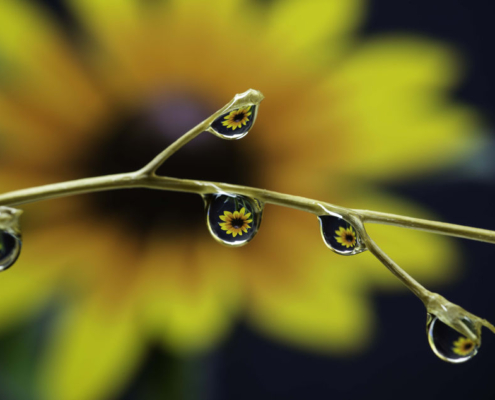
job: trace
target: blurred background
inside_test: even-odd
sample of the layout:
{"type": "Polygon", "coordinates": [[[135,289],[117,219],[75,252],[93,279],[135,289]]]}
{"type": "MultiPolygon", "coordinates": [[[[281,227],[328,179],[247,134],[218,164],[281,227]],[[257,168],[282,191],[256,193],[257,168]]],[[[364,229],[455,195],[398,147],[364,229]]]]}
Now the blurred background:
{"type": "MultiPolygon", "coordinates": [[[[495,160],[492,40],[494,36],[490,1],[432,0],[309,1],[247,0],[202,2],[191,0],[4,0],[0,5],[0,188],[2,192],[66,180],[129,171],[139,168],[175,139],[229,101],[236,94],[255,87],[265,95],[256,123],[247,138],[231,143],[205,133],[172,157],[158,172],[165,175],[250,185],[354,207],[421,217],[495,230],[494,199],[495,160]]],[[[494,399],[495,339],[485,330],[479,354],[467,363],[453,366],[438,359],[429,348],[425,332],[425,307],[368,253],[342,258],[324,247],[315,216],[267,205],[259,235],[243,249],[226,249],[209,237],[200,196],[155,191],[133,190],[84,195],[22,206],[23,252],[15,266],[0,276],[0,400],[300,399],[415,398],[494,399]]],[[[423,284],[475,314],[494,322],[493,289],[495,246],[387,227],[369,226],[371,237],[400,265],[423,284]]]]}

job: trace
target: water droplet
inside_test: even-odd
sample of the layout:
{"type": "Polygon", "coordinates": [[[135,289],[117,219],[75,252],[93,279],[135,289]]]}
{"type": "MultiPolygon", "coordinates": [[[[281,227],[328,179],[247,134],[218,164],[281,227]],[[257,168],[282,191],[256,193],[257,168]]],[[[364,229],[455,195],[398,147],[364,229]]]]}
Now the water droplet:
{"type": "Polygon", "coordinates": [[[326,244],[329,248],[338,254],[343,255],[351,255],[358,254],[366,250],[366,248],[362,242],[354,226],[347,221],[342,217],[337,215],[323,215],[319,216],[321,233],[326,244]]]}
{"type": "Polygon", "coordinates": [[[0,271],[4,271],[13,265],[17,259],[20,253],[22,243],[20,239],[15,235],[11,233],[4,231],[0,231],[0,271]]]}
{"type": "Polygon", "coordinates": [[[257,114],[257,106],[251,105],[232,110],[215,119],[208,130],[212,133],[224,139],[232,140],[239,139],[245,136],[254,124],[257,114]]]}
{"type": "MultiPolygon", "coordinates": [[[[469,360],[477,354],[479,348],[474,341],[464,336],[440,320],[434,314],[427,314],[427,333],[430,346],[435,354],[442,360],[453,363],[461,363],[469,360]]],[[[465,317],[462,319],[468,327],[473,327],[472,321],[465,317]]],[[[474,327],[472,329],[474,334],[475,332],[474,327]]]]}
{"type": "Polygon", "coordinates": [[[242,246],[249,242],[256,234],[259,228],[261,222],[263,205],[260,201],[241,195],[219,194],[212,194],[205,196],[205,200],[207,208],[207,224],[208,228],[215,239],[224,245],[236,247],[242,246]]]}

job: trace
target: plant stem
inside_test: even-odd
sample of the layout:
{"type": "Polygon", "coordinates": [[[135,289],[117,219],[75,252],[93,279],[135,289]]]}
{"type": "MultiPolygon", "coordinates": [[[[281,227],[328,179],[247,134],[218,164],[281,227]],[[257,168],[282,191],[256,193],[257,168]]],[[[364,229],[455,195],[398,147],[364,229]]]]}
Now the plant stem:
{"type": "Polygon", "coordinates": [[[364,222],[377,223],[402,227],[430,232],[456,237],[469,239],[491,243],[495,243],[495,232],[493,231],[469,227],[458,225],[408,217],[374,211],[356,210],[356,211],[362,218],[364,222]]]}
{"type": "Polygon", "coordinates": [[[9,206],[16,206],[43,200],[102,191],[120,189],[145,188],[204,194],[221,192],[234,193],[256,198],[262,202],[291,208],[319,215],[324,215],[326,209],[348,218],[351,214],[359,216],[363,222],[376,223],[414,229],[480,241],[495,243],[495,232],[487,230],[446,223],[372,211],[354,210],[312,199],[280,193],[263,189],[210,181],[190,180],[159,176],[147,173],[143,169],[135,172],[88,178],[25,189],[11,192],[0,195],[0,205],[9,206]]]}
{"type": "Polygon", "coordinates": [[[256,188],[216,182],[182,179],[160,176],[156,174],[157,169],[171,156],[190,141],[205,131],[218,135],[211,127],[212,122],[226,112],[248,105],[257,104],[264,98],[260,92],[251,89],[243,93],[236,95],[233,100],[185,134],[164,150],[139,171],[77,180],[14,191],[0,195],[0,206],[14,206],[49,199],[108,190],[140,188],[175,191],[201,194],[221,193],[238,194],[254,198],[262,202],[291,208],[311,213],[318,216],[336,214],[344,218],[354,225],[369,251],[414,293],[422,300],[429,312],[435,313],[441,320],[468,337],[472,335],[460,322],[463,315],[469,315],[479,326],[483,325],[495,330],[491,324],[471,314],[440,296],[427,290],[403,270],[384,252],[376,244],[367,233],[364,226],[366,222],[390,225],[481,241],[495,243],[495,232],[486,230],[439,222],[365,210],[354,210],[315,200],[256,188]]]}

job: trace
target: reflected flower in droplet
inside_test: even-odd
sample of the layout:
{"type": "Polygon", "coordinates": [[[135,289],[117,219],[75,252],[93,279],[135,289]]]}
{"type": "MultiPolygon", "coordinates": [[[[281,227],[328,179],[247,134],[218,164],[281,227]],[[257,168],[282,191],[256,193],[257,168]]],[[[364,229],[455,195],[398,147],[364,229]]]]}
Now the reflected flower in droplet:
{"type": "Polygon", "coordinates": [[[338,227],[340,228],[334,232],[338,235],[334,237],[338,243],[347,248],[353,248],[356,246],[357,242],[357,237],[356,233],[353,228],[352,225],[348,225],[346,228],[342,226],[338,227]]]}
{"type": "MultiPolygon", "coordinates": [[[[445,361],[452,363],[461,363],[469,360],[477,354],[479,348],[473,340],[464,336],[443,322],[436,316],[432,314],[428,314],[427,319],[427,332],[429,344],[436,356],[445,361]]],[[[462,318],[466,326],[471,327],[473,326],[472,322],[466,317],[462,318]]],[[[472,329],[474,334],[474,329],[472,329]]]]}
{"type": "Polygon", "coordinates": [[[254,238],[259,228],[262,217],[262,203],[256,199],[252,199],[246,196],[225,194],[214,194],[205,196],[205,200],[207,208],[207,224],[211,234],[218,241],[224,245],[238,247],[242,246],[254,238]]]}
{"type": "Polygon", "coordinates": [[[332,250],[338,254],[343,255],[351,255],[358,254],[366,250],[366,248],[363,243],[352,224],[351,224],[341,216],[336,214],[334,215],[323,215],[319,216],[321,233],[326,245],[332,250]]]}
{"type": "Polygon", "coordinates": [[[452,348],[453,352],[463,357],[468,355],[474,351],[475,347],[475,342],[471,339],[467,338],[463,336],[459,336],[459,339],[453,343],[453,347],[452,348]]]}
{"type": "Polygon", "coordinates": [[[209,131],[222,138],[230,140],[235,139],[239,139],[245,136],[249,131],[255,122],[257,111],[257,107],[253,105],[248,106],[235,109],[223,114],[212,123],[209,131]]]}
{"type": "Polygon", "coordinates": [[[247,219],[252,215],[249,213],[245,214],[246,210],[244,206],[240,211],[234,211],[234,213],[227,211],[224,212],[225,215],[218,217],[224,222],[219,224],[223,230],[230,234],[235,238],[238,233],[241,237],[243,232],[248,234],[248,229],[252,229],[250,225],[249,227],[249,223],[252,222],[252,219],[247,219]]]}

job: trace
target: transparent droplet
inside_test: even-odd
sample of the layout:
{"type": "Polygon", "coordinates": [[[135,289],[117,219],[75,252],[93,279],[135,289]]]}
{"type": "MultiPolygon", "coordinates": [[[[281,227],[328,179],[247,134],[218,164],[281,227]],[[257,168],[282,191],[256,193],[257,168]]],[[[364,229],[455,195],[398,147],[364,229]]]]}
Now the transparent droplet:
{"type": "MultiPolygon", "coordinates": [[[[427,333],[430,346],[435,354],[442,360],[453,363],[461,363],[469,360],[477,354],[479,348],[472,339],[467,338],[440,320],[434,314],[427,314],[427,333]]],[[[472,322],[465,316],[463,320],[467,326],[472,328],[474,334],[475,333],[472,322]]]]}
{"type": "Polygon", "coordinates": [[[262,215],[262,203],[255,199],[240,195],[218,194],[213,194],[204,196],[207,209],[207,225],[210,232],[216,240],[225,245],[236,247],[242,246],[249,242],[256,234],[261,223],[262,215]]]}
{"type": "Polygon", "coordinates": [[[217,118],[210,126],[209,131],[222,138],[231,140],[243,138],[252,127],[255,121],[257,113],[257,108],[254,104],[249,106],[241,107],[230,111],[217,118]]]}
{"type": "Polygon", "coordinates": [[[321,234],[327,246],[336,253],[342,255],[351,255],[358,254],[366,250],[366,249],[354,226],[340,216],[334,215],[323,215],[318,216],[320,223],[321,234]]]}
{"type": "Polygon", "coordinates": [[[22,244],[20,238],[13,234],[5,231],[0,231],[0,271],[4,271],[13,265],[19,256],[22,244]]]}

